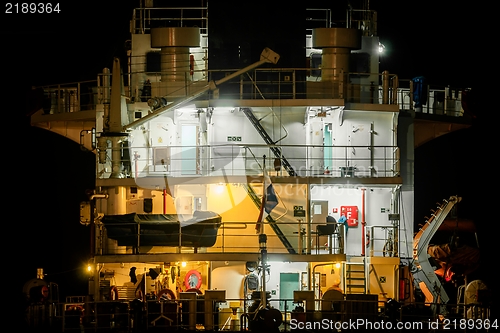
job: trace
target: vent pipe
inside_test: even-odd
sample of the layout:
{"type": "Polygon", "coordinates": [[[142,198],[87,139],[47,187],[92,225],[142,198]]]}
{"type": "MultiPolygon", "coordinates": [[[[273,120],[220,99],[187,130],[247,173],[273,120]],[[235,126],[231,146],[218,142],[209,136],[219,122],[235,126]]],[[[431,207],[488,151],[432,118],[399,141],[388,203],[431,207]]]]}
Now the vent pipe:
{"type": "Polygon", "coordinates": [[[322,49],[322,63],[321,65],[322,81],[339,81],[341,73],[349,72],[349,59],[351,50],[360,49],[361,47],[361,33],[358,29],[346,28],[318,28],[313,30],[312,37],[313,48],[322,49]]]}
{"type": "Polygon", "coordinates": [[[151,48],[161,48],[161,81],[160,90],[157,96],[164,96],[181,97],[186,95],[186,84],[191,80],[190,51],[190,47],[200,47],[200,29],[196,27],[162,27],[151,29],[151,48]]]}

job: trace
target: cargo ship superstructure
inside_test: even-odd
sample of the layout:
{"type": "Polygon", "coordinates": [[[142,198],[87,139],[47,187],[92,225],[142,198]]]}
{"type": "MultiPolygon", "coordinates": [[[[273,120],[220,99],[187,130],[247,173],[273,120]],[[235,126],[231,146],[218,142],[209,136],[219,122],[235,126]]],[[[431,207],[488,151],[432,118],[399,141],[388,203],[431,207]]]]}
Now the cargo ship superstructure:
{"type": "MultiPolygon", "coordinates": [[[[87,201],[80,204],[80,223],[91,230],[91,251],[89,261],[89,295],[64,302],[64,313],[80,312],[78,326],[109,327],[122,330],[164,328],[219,330],[290,330],[294,324],[326,320],[346,321],[361,316],[375,323],[389,309],[388,300],[407,307],[415,303],[415,293],[423,295],[423,311],[433,317],[450,314],[447,304],[451,302],[426,252],[431,238],[461,198],[453,195],[442,202],[414,239],[413,148],[436,137],[469,126],[462,101],[467,92],[452,88],[430,89],[424,78],[400,79],[397,74],[379,70],[379,40],[376,29],[377,13],[363,4],[360,9],[348,8],[341,23],[333,20],[331,9],[304,11],[305,29],[299,37],[304,40],[303,67],[284,68],[279,65],[288,55],[264,46],[259,56],[238,68],[223,67],[237,52],[221,53],[209,36],[208,5],[197,7],[160,7],[148,0],[133,11],[127,59],[114,58],[112,67],[99,72],[97,82],[43,87],[50,105],[31,116],[31,125],[46,128],[77,142],[96,154],[96,183],[87,201]]],[[[472,315],[463,296],[454,316],[485,316],[486,309],[472,315]]],[[[477,281],[471,288],[486,289],[477,281]]]]}

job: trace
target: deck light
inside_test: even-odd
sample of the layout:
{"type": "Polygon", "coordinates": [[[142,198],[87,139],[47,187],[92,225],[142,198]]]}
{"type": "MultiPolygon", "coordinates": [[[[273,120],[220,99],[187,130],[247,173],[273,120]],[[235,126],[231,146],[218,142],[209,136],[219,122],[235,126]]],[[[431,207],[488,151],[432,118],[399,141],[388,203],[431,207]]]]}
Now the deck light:
{"type": "Polygon", "coordinates": [[[378,48],[378,52],[381,53],[383,53],[385,49],[385,45],[379,42],[378,48]]]}

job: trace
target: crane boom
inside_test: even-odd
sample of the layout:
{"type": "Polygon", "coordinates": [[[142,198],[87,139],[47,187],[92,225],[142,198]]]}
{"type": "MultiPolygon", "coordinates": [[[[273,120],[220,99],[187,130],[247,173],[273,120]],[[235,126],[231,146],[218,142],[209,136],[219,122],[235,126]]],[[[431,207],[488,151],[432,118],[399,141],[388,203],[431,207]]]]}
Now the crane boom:
{"type": "Polygon", "coordinates": [[[268,63],[276,64],[278,61],[280,56],[269,48],[265,48],[260,55],[260,60],[221,79],[214,82],[212,81],[203,87],[191,94],[179,100],[158,108],[151,113],[123,127],[124,131],[134,128],[141,124],[145,123],[147,121],[164,113],[179,107],[211,90],[215,90],[220,85],[238,76],[262,65],[268,63]]]}

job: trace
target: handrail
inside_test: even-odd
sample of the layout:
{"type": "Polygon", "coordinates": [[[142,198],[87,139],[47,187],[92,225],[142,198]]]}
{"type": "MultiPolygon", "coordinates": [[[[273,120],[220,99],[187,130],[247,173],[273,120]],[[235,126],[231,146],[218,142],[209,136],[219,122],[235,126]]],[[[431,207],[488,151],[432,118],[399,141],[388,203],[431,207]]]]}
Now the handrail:
{"type": "MultiPolygon", "coordinates": [[[[245,176],[262,174],[261,163],[253,163],[260,160],[257,156],[272,156],[271,149],[278,148],[285,152],[288,161],[293,168],[296,176],[311,177],[399,177],[397,156],[398,146],[343,146],[296,144],[286,145],[246,144],[240,145],[232,144],[214,145],[182,146],[162,146],[154,147],[132,146],[128,147],[130,159],[113,161],[129,168],[123,172],[126,178],[138,178],[165,176],[177,178],[187,177],[218,176],[245,176]],[[332,168],[325,173],[324,167],[325,157],[313,157],[315,149],[331,149],[332,157],[328,159],[328,164],[332,168]],[[155,149],[167,150],[168,160],[157,166],[154,160],[155,149]],[[209,151],[206,157],[186,157],[182,154],[187,150],[201,150],[209,151]],[[348,152],[353,149],[360,151],[365,150],[371,152],[364,157],[360,155],[353,156],[348,152]],[[224,149],[224,156],[218,156],[215,152],[220,148],[224,149]],[[242,154],[243,150],[249,151],[251,155],[242,154]],[[215,164],[218,168],[212,168],[215,164]]],[[[96,164],[98,179],[111,178],[110,159],[97,159],[96,164]]],[[[113,156],[113,149],[107,146],[98,146],[96,153],[103,156],[113,156]]],[[[274,171],[274,166],[268,165],[267,169],[274,171]]],[[[115,148],[120,151],[124,148],[115,148]]]]}
{"type": "Polygon", "coordinates": [[[369,248],[369,256],[380,256],[381,253],[383,257],[399,257],[398,249],[398,244],[394,243],[397,241],[396,233],[398,232],[398,226],[390,225],[369,225],[366,227],[370,243],[368,244],[369,248]],[[384,234],[380,235],[380,232],[376,232],[376,229],[380,231],[384,234]]]}
{"type": "MultiPolygon", "coordinates": [[[[207,234],[205,231],[196,237],[209,243],[212,238],[214,246],[198,246],[205,249],[203,253],[221,254],[240,253],[256,253],[260,250],[255,234],[254,223],[249,222],[227,221],[222,220],[215,233],[207,234]]],[[[96,233],[102,233],[104,243],[109,245],[103,248],[99,245],[95,252],[104,255],[111,255],[122,252],[123,245],[136,249],[134,254],[149,253],[152,244],[150,240],[146,240],[147,244],[141,251],[141,237],[150,237],[151,233],[142,234],[141,229],[148,228],[148,222],[115,222],[108,224],[99,221],[96,225],[96,233]],[[118,239],[108,236],[107,228],[114,228],[127,233],[117,235],[118,239]],[[117,242],[114,246],[110,246],[106,239],[113,239],[117,242]]],[[[346,234],[343,224],[339,223],[340,228],[333,235],[332,242],[326,247],[317,243],[310,253],[301,251],[301,244],[317,239],[317,233],[307,235],[303,232],[304,222],[295,219],[285,212],[280,214],[280,223],[283,233],[295,250],[295,254],[304,255],[345,254],[346,234]]],[[[389,225],[367,225],[366,229],[370,236],[368,244],[370,257],[399,257],[396,234],[397,226],[389,225]],[[392,237],[387,235],[392,231],[392,237]]],[[[191,244],[194,235],[192,229],[184,232],[179,223],[179,230],[176,230],[174,235],[170,234],[168,242],[162,238],[161,242],[156,245],[154,253],[175,253],[179,248],[181,252],[191,253],[196,246],[191,244]],[[189,237],[189,244],[183,245],[184,237],[189,237]]],[[[289,253],[287,249],[280,243],[279,236],[273,233],[268,233],[268,253],[281,254],[289,253]]],[[[200,229],[213,228],[213,222],[197,222],[196,227],[200,229]]],[[[158,223],[154,224],[155,230],[161,230],[162,225],[167,229],[173,222],[158,223]]],[[[315,223],[314,225],[328,225],[315,223]]]]}
{"type": "MultiPolygon", "coordinates": [[[[275,113],[273,108],[271,107],[269,107],[270,111],[274,117],[275,118],[277,119],[280,124],[280,126],[285,132],[284,136],[283,136],[274,142],[275,144],[285,139],[288,135],[288,131],[281,121],[275,113]]],[[[246,74],[250,80],[254,85],[257,90],[258,90],[260,95],[261,95],[262,99],[265,99],[264,95],[258,89],[257,85],[254,83],[252,78],[249,74],[248,71],[246,74]]],[[[259,121],[268,116],[266,114],[265,116],[259,119],[259,121]]]]}
{"type": "MultiPolygon", "coordinates": [[[[209,235],[201,234],[196,237],[205,240],[216,237],[216,243],[212,246],[198,246],[205,249],[205,253],[225,254],[230,253],[255,253],[259,251],[259,245],[257,241],[254,227],[254,223],[230,221],[222,221],[215,234],[209,235]],[[224,226],[228,223],[229,227],[224,226]]],[[[106,239],[114,239],[118,238],[116,245],[103,247],[99,244],[96,253],[107,255],[118,253],[123,246],[127,246],[136,249],[134,254],[147,253],[150,249],[151,243],[146,246],[144,250],[141,250],[141,237],[146,236],[140,231],[141,223],[119,222],[113,222],[111,225],[100,222],[95,225],[97,231],[102,233],[104,243],[106,243],[106,239]],[[125,230],[127,232],[114,238],[108,236],[107,228],[117,228],[120,230],[125,230]]],[[[181,227],[179,233],[172,236],[168,244],[156,244],[155,253],[171,253],[171,251],[181,248],[181,252],[190,252],[197,245],[181,245],[185,236],[191,239],[195,236],[193,230],[189,230],[184,233],[181,227]]],[[[287,225],[292,231],[288,232],[285,236],[295,244],[298,244],[298,238],[302,236],[292,230],[298,230],[300,224],[294,221],[290,222],[281,220],[279,225],[287,225]]],[[[276,245],[272,247],[272,243],[279,244],[278,235],[271,233],[268,236],[268,249],[269,253],[289,253],[284,247],[276,245]]],[[[206,222],[199,222],[195,225],[201,229],[203,227],[212,228],[213,224],[206,222]]],[[[156,223],[153,228],[158,231],[162,226],[169,227],[170,224],[166,223],[162,224],[156,223]]],[[[146,237],[152,236],[149,232],[146,237]]]]}
{"type": "MultiPolygon", "coordinates": [[[[436,88],[429,86],[427,90],[428,102],[421,108],[415,108],[413,101],[413,90],[411,80],[399,80],[395,74],[389,74],[389,98],[384,97],[384,85],[362,84],[352,84],[350,78],[362,75],[374,75],[381,77],[388,74],[380,73],[346,73],[346,81],[341,77],[332,81],[322,81],[320,77],[313,77],[311,68],[257,68],[248,73],[250,80],[241,75],[241,80],[235,80],[228,82],[220,88],[219,99],[300,99],[304,98],[323,99],[343,99],[347,102],[370,104],[381,104],[386,103],[398,105],[400,110],[412,110],[423,113],[449,115],[459,117],[464,115],[461,103],[462,92],[466,89],[456,89],[448,87],[436,88]],[[277,79],[269,79],[259,80],[259,77],[264,77],[263,72],[277,79]],[[238,85],[237,93],[232,93],[230,86],[238,85]],[[343,92],[336,87],[342,87],[343,92]],[[277,93],[269,92],[275,89],[277,93]]],[[[44,89],[46,97],[50,102],[50,106],[46,113],[72,112],[95,109],[97,104],[104,103],[98,96],[103,94],[104,87],[101,77],[110,74],[98,74],[98,80],[91,80],[50,85],[38,87],[44,89]],[[67,103],[63,96],[55,94],[66,89],[74,89],[78,97],[74,100],[75,106],[70,108],[56,108],[57,105],[67,103]]],[[[199,88],[201,83],[207,85],[209,80],[191,81],[186,78],[185,87],[188,94],[199,88]]],[[[216,73],[234,73],[234,70],[199,70],[194,73],[204,73],[203,77],[209,77],[216,73]]],[[[138,101],[136,87],[126,87],[126,91],[130,101],[138,101]]],[[[152,85],[157,89],[161,89],[165,83],[160,82],[154,75],[149,75],[152,85]]],[[[199,100],[209,100],[213,98],[209,93],[196,98],[199,100]]]]}
{"type": "Polygon", "coordinates": [[[179,26],[184,26],[184,21],[194,21],[199,22],[198,26],[202,29],[202,34],[208,34],[208,21],[207,6],[201,6],[199,7],[141,7],[133,9],[133,15],[131,25],[132,33],[136,33],[143,34],[150,30],[150,26],[152,22],[161,21],[174,21],[179,22],[179,26]],[[196,12],[192,15],[187,15],[186,12],[196,12]],[[166,13],[176,12],[171,15],[166,16],[166,13]],[[153,14],[158,14],[155,18],[153,14]]]}
{"type": "MultiPolygon", "coordinates": [[[[361,330],[372,330],[376,327],[388,330],[393,329],[417,332],[440,327],[449,328],[460,323],[475,328],[480,327],[487,331],[499,324],[491,314],[491,305],[487,303],[457,304],[448,303],[449,307],[458,309],[463,307],[464,317],[458,316],[454,319],[445,321],[431,316],[425,311],[407,311],[407,308],[426,308],[440,306],[440,303],[412,302],[403,304],[399,310],[386,311],[384,320],[377,320],[377,309],[385,306],[385,302],[375,299],[353,298],[342,292],[340,299],[336,300],[315,297],[309,301],[321,306],[315,306],[314,313],[310,313],[303,308],[303,301],[297,302],[292,298],[272,296],[267,302],[276,309],[278,304],[282,304],[284,310],[280,310],[283,320],[283,333],[315,325],[315,331],[337,331],[350,329],[361,330]],[[308,314],[314,314],[315,321],[305,322],[308,314]],[[332,307],[332,302],[338,303],[338,307],[332,307]]],[[[22,326],[32,330],[48,329],[55,332],[92,331],[109,331],[118,328],[122,332],[156,332],[161,329],[179,331],[186,330],[190,324],[187,320],[179,321],[179,310],[182,305],[191,302],[192,298],[181,298],[170,300],[159,300],[153,295],[148,295],[142,300],[123,298],[111,301],[100,301],[33,303],[26,305],[26,315],[23,319],[22,326]],[[171,319],[155,323],[150,319],[158,317],[171,319]]],[[[256,304],[260,304],[260,299],[234,298],[227,298],[223,301],[213,300],[213,307],[219,307],[218,316],[209,319],[214,324],[222,328],[227,324],[232,331],[248,331],[250,325],[265,325],[262,318],[260,324],[253,321],[256,304]],[[234,310],[229,304],[240,304],[234,310]],[[236,309],[236,317],[230,316],[236,309]]],[[[194,318],[200,318],[197,314],[204,314],[204,307],[194,307],[194,318]]],[[[196,304],[205,304],[206,299],[195,299],[196,304]]],[[[85,296],[73,296],[79,298],[88,298],[85,296]]],[[[184,313],[190,310],[182,308],[184,313]]]]}

